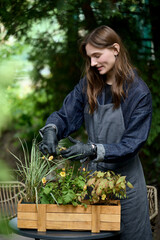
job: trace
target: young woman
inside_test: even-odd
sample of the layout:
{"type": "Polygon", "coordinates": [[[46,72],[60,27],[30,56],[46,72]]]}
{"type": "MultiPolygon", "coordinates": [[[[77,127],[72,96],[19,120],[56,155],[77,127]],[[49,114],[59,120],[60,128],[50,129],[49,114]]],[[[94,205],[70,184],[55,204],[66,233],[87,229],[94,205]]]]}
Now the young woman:
{"type": "Polygon", "coordinates": [[[81,160],[91,171],[99,170],[103,171],[112,170],[122,175],[126,175],[128,180],[134,185],[133,189],[127,189],[127,199],[121,200],[122,212],[122,221],[124,226],[124,230],[118,239],[129,240],[152,240],[152,235],[150,226],[146,185],[142,168],[141,163],[138,156],[138,152],[146,140],[148,136],[151,124],[152,108],[151,94],[148,88],[131,65],[128,59],[126,50],[116,32],[107,26],[101,26],[96,29],[85,37],[80,47],[82,53],[86,60],[85,75],[65,99],[62,107],[59,111],[52,113],[47,120],[46,125],[40,131],[43,138],[42,143],[40,148],[43,153],[49,152],[51,154],[55,154],[58,140],[65,138],[78,129],[84,121],[88,135],[88,143],[85,144],[78,141],[72,146],[62,152],[63,157],[68,157],[76,155],[72,160],[81,160]]]}

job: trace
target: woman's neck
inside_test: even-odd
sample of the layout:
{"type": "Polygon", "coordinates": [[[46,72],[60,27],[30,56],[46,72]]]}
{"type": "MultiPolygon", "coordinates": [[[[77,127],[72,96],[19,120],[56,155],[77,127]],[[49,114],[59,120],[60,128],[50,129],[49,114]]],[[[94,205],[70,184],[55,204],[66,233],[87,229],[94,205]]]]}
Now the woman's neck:
{"type": "Polygon", "coordinates": [[[106,76],[106,82],[108,85],[112,85],[115,79],[115,75],[113,71],[109,72],[108,72],[106,76]]]}

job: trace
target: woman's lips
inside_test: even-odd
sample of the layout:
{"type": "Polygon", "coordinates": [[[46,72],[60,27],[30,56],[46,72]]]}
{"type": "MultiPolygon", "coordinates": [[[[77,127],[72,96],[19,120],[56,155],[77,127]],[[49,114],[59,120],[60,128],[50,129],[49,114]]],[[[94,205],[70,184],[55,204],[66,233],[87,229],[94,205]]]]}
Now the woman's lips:
{"type": "Polygon", "coordinates": [[[97,67],[98,71],[102,70],[103,67],[101,66],[102,67],[97,67]]]}

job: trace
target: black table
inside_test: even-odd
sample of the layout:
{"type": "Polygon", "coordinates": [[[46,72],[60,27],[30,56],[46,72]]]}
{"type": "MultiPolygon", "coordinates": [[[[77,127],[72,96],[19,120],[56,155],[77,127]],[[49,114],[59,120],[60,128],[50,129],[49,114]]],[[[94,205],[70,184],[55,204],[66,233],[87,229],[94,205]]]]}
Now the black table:
{"type": "Polygon", "coordinates": [[[9,225],[13,231],[14,233],[27,237],[33,238],[37,240],[42,239],[64,240],[68,239],[69,240],[78,240],[97,239],[105,239],[110,240],[114,239],[114,237],[118,236],[123,230],[122,226],[121,229],[121,231],[103,232],[105,231],[98,233],[92,233],[89,231],[68,231],[48,230],[45,232],[38,232],[37,230],[25,229],[19,229],[17,226],[17,218],[13,218],[13,219],[9,221],[9,225]]]}

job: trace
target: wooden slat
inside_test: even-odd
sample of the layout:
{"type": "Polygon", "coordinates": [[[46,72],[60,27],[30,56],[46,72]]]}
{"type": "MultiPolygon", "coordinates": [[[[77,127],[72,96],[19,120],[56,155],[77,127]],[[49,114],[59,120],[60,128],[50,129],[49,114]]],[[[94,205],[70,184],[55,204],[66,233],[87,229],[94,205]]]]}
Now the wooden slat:
{"type": "Polygon", "coordinates": [[[114,205],[112,204],[119,205],[120,205],[120,200],[111,200],[109,205],[114,205]]]}
{"type": "Polygon", "coordinates": [[[27,220],[22,220],[18,219],[17,225],[19,229],[20,228],[33,229],[37,229],[37,221],[27,220]]]}
{"type": "Polygon", "coordinates": [[[102,231],[106,231],[107,228],[107,231],[116,231],[120,230],[120,221],[119,223],[115,222],[117,223],[113,222],[100,222],[100,228],[102,231]]]}
{"type": "Polygon", "coordinates": [[[83,207],[85,206],[80,206],[74,207],[71,205],[62,205],[64,206],[60,205],[60,206],[52,204],[48,204],[46,205],[47,207],[47,213],[49,212],[53,212],[57,213],[55,212],[61,213],[59,212],[70,213],[91,213],[91,206],[87,206],[87,208],[83,207]]]}
{"type": "Polygon", "coordinates": [[[91,230],[93,233],[97,233],[100,232],[100,207],[102,206],[98,206],[92,205],[92,226],[91,230]]]}
{"type": "Polygon", "coordinates": [[[37,220],[37,213],[33,212],[34,213],[30,212],[18,212],[18,216],[17,214],[18,218],[18,219],[31,220],[37,220]]]}
{"type": "Polygon", "coordinates": [[[116,215],[104,214],[100,214],[100,221],[109,222],[120,222],[120,215],[116,215]]]}
{"type": "Polygon", "coordinates": [[[101,206],[101,210],[100,213],[103,214],[117,214],[115,215],[120,214],[121,210],[120,212],[120,206],[101,206]]]}
{"type": "Polygon", "coordinates": [[[46,204],[39,204],[38,206],[38,210],[37,219],[38,219],[37,221],[38,227],[38,231],[41,232],[45,232],[46,230],[46,204]]]}
{"type": "Polygon", "coordinates": [[[74,214],[68,213],[47,213],[46,215],[46,219],[50,221],[54,220],[54,218],[57,222],[60,221],[60,222],[69,221],[79,222],[86,221],[91,221],[91,214],[87,214],[73,213],[74,214]]]}
{"type": "Polygon", "coordinates": [[[18,204],[18,211],[21,212],[37,212],[37,208],[36,204],[18,204]]]}
{"type": "Polygon", "coordinates": [[[53,221],[47,221],[46,226],[47,229],[52,230],[50,229],[57,230],[91,230],[91,222],[62,222],[64,223],[53,221]]]}

